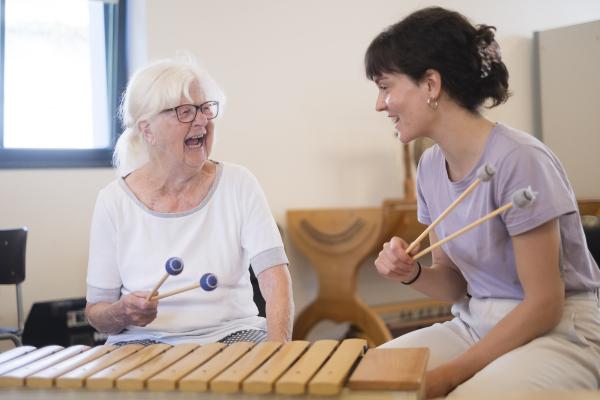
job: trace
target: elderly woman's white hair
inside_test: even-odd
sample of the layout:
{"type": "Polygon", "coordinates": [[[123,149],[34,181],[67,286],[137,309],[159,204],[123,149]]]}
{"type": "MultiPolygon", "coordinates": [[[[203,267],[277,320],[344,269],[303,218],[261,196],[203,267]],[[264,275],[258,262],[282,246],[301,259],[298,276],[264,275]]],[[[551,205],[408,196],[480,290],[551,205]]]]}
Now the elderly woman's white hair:
{"type": "Polygon", "coordinates": [[[194,82],[198,82],[207,100],[215,100],[219,102],[219,117],[224,109],[225,96],[214,80],[190,58],[180,60],[176,59],[160,60],[136,71],[130,80],[123,96],[120,108],[120,114],[124,130],[117,141],[113,157],[113,163],[117,168],[118,176],[125,176],[148,161],[148,149],[138,126],[140,121],[146,120],[166,109],[179,105],[182,96],[192,102],[190,94],[190,87],[194,82]]]}

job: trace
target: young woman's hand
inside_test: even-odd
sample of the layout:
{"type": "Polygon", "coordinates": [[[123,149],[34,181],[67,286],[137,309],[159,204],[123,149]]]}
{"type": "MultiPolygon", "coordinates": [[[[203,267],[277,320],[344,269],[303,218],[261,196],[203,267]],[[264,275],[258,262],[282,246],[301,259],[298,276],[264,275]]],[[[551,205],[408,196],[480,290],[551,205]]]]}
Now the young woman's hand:
{"type": "Polygon", "coordinates": [[[425,379],[425,390],[426,394],[425,398],[430,399],[444,397],[450,392],[460,383],[461,379],[456,375],[456,371],[449,365],[442,365],[432,370],[426,372],[425,379]]]}
{"type": "MultiPolygon", "coordinates": [[[[390,241],[385,243],[382,250],[375,261],[375,266],[380,274],[389,279],[404,282],[412,280],[418,272],[418,265],[405,251],[408,245],[404,240],[398,237],[393,237],[390,241]]],[[[418,252],[418,247],[413,252],[418,252]]]]}

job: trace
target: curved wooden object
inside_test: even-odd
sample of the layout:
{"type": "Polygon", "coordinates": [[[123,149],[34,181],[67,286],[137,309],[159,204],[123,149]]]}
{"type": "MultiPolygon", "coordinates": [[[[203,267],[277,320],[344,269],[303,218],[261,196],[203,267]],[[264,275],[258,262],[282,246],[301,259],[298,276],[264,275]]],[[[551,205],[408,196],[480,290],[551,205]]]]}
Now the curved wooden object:
{"type": "Polygon", "coordinates": [[[338,322],[350,322],[359,327],[374,344],[380,344],[392,338],[381,317],[371,310],[357,295],[357,273],[360,266],[378,244],[382,221],[381,208],[361,208],[359,209],[332,209],[288,211],[287,216],[289,233],[292,240],[302,253],[306,255],[315,269],[318,277],[319,287],[317,298],[300,313],[295,321],[293,337],[299,339],[305,338],[308,333],[320,320],[327,319],[338,322]]]}
{"type": "MultiPolygon", "coordinates": [[[[394,236],[398,236],[409,243],[416,238],[426,229],[425,225],[420,224],[417,218],[417,206],[415,201],[400,199],[389,199],[384,201],[381,208],[383,221],[382,228],[377,246],[377,249],[381,248],[384,243],[390,240],[394,236]]],[[[421,247],[427,242],[427,238],[422,241],[421,247]]]]}
{"type": "Polygon", "coordinates": [[[579,199],[578,204],[579,210],[581,215],[593,215],[600,216],[600,199],[579,199]]]}
{"type": "Polygon", "coordinates": [[[317,298],[298,315],[295,321],[293,335],[294,339],[303,339],[319,321],[326,319],[338,322],[350,322],[365,333],[371,345],[379,345],[391,339],[391,335],[382,318],[357,296],[357,277],[358,269],[367,257],[380,250],[384,242],[396,235],[408,241],[417,237],[425,227],[418,223],[416,215],[416,202],[408,200],[386,200],[381,208],[289,210],[287,216],[289,234],[294,244],[310,261],[318,276],[319,288],[317,298]]]}

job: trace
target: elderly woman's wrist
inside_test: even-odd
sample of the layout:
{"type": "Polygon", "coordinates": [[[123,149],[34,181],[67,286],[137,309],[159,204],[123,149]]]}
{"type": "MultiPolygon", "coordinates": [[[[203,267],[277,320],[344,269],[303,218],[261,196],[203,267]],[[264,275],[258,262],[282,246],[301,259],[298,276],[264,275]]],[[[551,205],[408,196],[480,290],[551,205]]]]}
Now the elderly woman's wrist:
{"type": "Polygon", "coordinates": [[[126,310],[126,306],[122,298],[117,301],[118,302],[113,303],[112,307],[108,310],[111,317],[112,325],[115,331],[120,331],[130,324],[130,318],[126,310]]]}

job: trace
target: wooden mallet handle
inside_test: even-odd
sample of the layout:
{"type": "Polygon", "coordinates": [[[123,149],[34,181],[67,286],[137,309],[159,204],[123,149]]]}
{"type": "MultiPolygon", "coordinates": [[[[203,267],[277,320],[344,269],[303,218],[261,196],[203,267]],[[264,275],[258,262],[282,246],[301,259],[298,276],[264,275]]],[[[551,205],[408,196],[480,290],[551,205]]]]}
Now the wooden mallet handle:
{"type": "Polygon", "coordinates": [[[520,189],[513,193],[511,202],[504,205],[466,226],[454,233],[435,243],[412,257],[415,260],[429,253],[436,248],[472,229],[486,221],[509,209],[514,206],[521,208],[529,206],[535,199],[535,194],[531,188],[523,188],[525,189],[520,189]]]}
{"type": "Polygon", "coordinates": [[[166,272],[163,276],[157,283],[152,290],[150,294],[146,296],[146,300],[150,300],[157,292],[160,287],[166,280],[169,276],[168,272],[167,274],[166,272]]]}
{"type": "Polygon", "coordinates": [[[188,286],[176,289],[168,292],[162,293],[160,295],[151,297],[151,300],[158,300],[175,295],[181,293],[198,288],[199,286],[200,288],[200,283],[198,282],[188,286]]]}
{"type": "Polygon", "coordinates": [[[176,257],[170,257],[165,263],[165,268],[166,272],[163,276],[157,283],[152,290],[146,297],[146,300],[149,301],[156,294],[158,290],[170,275],[176,275],[180,274],[183,270],[184,266],[183,259],[176,257]]]}
{"type": "Polygon", "coordinates": [[[451,240],[463,234],[481,224],[486,221],[507,210],[513,206],[513,203],[508,203],[483,217],[462,228],[458,231],[442,239],[420,252],[413,256],[413,260],[416,260],[429,253],[433,250],[437,248],[451,240]]]}
{"type": "Polygon", "coordinates": [[[485,182],[491,179],[495,173],[495,169],[489,164],[485,164],[477,170],[477,177],[466,190],[439,215],[406,249],[406,253],[409,254],[425,237],[432,230],[461,202],[478,186],[481,181],[485,182]]]}
{"type": "Polygon", "coordinates": [[[202,275],[199,281],[195,283],[188,286],[177,289],[152,297],[151,300],[159,300],[168,297],[200,287],[206,291],[211,291],[216,288],[218,283],[217,278],[214,274],[210,273],[206,273],[202,275]]]}

